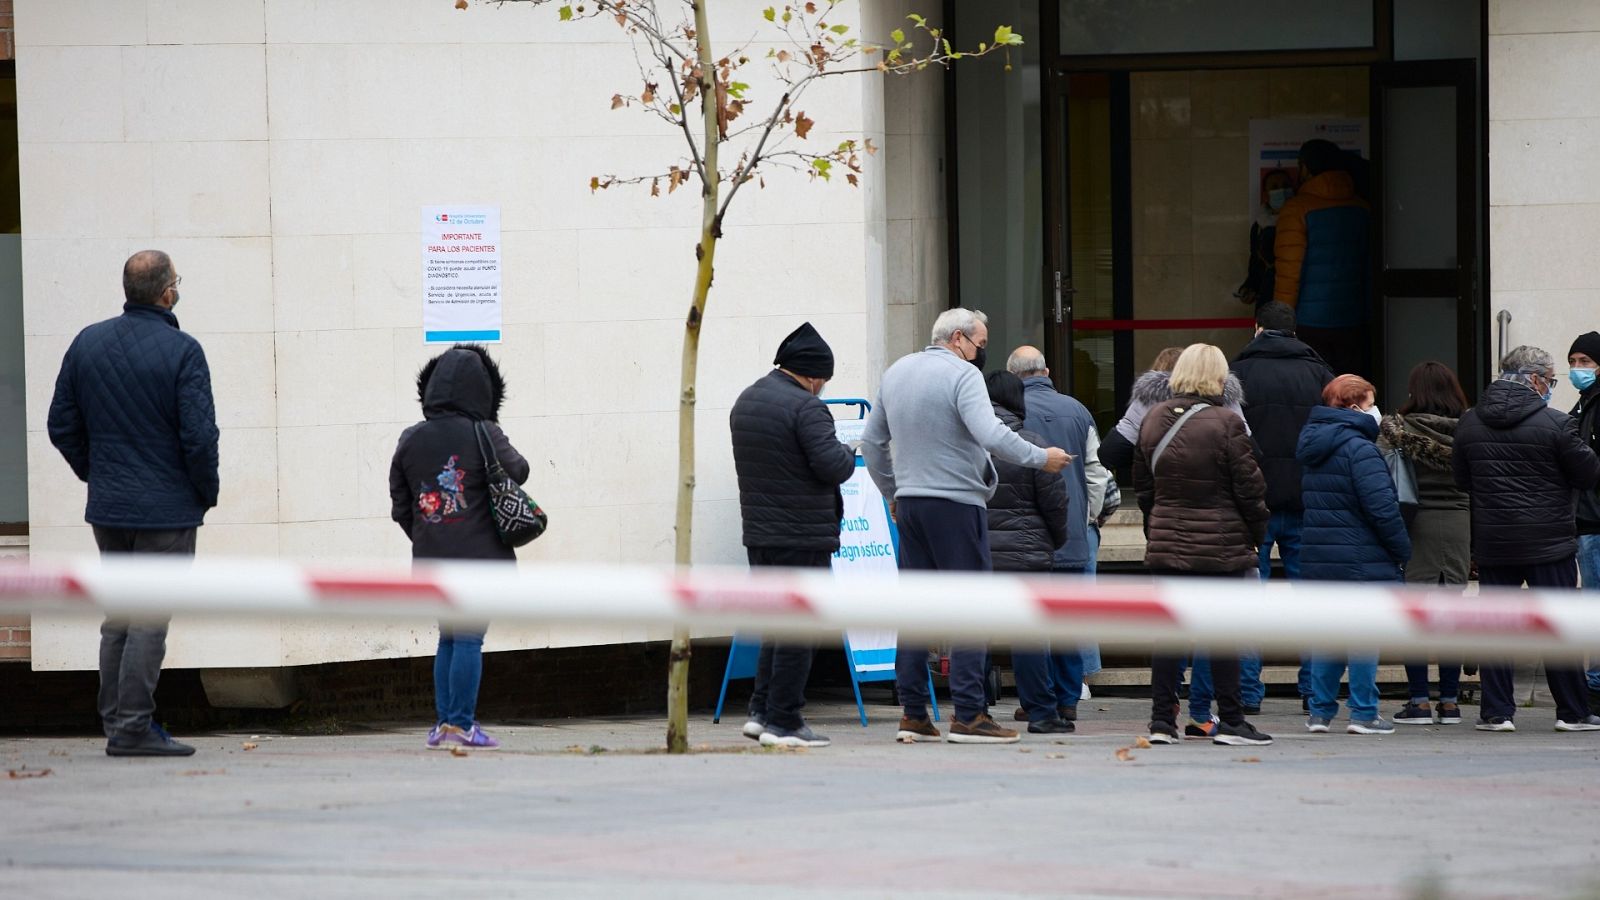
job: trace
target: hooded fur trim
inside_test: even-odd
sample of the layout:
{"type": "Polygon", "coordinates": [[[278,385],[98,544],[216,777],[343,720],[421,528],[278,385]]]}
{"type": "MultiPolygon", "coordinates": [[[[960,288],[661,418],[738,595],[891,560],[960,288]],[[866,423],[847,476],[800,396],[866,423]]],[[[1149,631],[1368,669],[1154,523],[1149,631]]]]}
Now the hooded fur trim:
{"type": "MultiPolygon", "coordinates": [[[[1168,400],[1172,397],[1169,372],[1148,371],[1138,377],[1132,387],[1130,395],[1132,400],[1152,407],[1168,400]]],[[[1233,373],[1229,372],[1225,378],[1222,398],[1225,405],[1242,406],[1245,398],[1242,384],[1233,373]]]]}
{"type": "MultiPolygon", "coordinates": [[[[457,343],[449,349],[454,350],[466,350],[477,354],[482,361],[488,374],[492,389],[492,420],[498,421],[500,410],[504,400],[506,389],[505,381],[496,362],[482,345],[466,343],[457,343]]],[[[441,353],[428,360],[419,372],[416,380],[419,403],[426,405],[426,388],[443,354],[441,353]]]]}
{"type": "Polygon", "coordinates": [[[1418,463],[1440,470],[1451,470],[1453,450],[1451,446],[1423,433],[1405,428],[1403,418],[1398,415],[1385,415],[1380,424],[1379,444],[1382,449],[1399,449],[1405,456],[1418,463]]]}

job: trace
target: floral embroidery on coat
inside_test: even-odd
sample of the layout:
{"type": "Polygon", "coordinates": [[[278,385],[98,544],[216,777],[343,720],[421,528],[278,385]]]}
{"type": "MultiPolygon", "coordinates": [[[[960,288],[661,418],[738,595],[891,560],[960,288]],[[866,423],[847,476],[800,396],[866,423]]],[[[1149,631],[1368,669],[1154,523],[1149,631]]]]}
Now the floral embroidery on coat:
{"type": "Polygon", "coordinates": [[[437,489],[425,483],[419,487],[417,504],[423,520],[433,524],[459,520],[459,513],[468,508],[464,491],[465,471],[457,467],[459,456],[452,454],[436,479],[437,489]]]}

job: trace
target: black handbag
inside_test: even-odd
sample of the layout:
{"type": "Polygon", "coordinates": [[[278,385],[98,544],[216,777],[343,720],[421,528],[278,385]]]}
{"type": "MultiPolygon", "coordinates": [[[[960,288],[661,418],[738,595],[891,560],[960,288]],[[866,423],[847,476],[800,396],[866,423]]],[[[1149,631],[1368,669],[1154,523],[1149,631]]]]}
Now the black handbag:
{"type": "Polygon", "coordinates": [[[501,541],[509,547],[520,547],[539,537],[547,528],[548,518],[541,508],[505,471],[494,450],[492,441],[483,422],[474,421],[474,430],[485,465],[486,480],[490,501],[491,516],[501,541]]]}

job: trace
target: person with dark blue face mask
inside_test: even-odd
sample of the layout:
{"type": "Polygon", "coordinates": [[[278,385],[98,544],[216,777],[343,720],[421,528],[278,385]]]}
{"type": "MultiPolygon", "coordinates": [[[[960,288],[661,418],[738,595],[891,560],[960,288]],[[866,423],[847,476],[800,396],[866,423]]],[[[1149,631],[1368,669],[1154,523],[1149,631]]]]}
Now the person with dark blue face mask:
{"type": "MultiPolygon", "coordinates": [[[[1579,400],[1569,414],[1577,421],[1580,438],[1593,450],[1600,454],[1600,388],[1597,384],[1596,374],[1600,361],[1600,332],[1591,331],[1581,335],[1573,342],[1568,355],[1568,379],[1579,392],[1579,400]]],[[[1600,491],[1589,490],[1578,493],[1576,519],[1578,547],[1578,562],[1582,587],[1585,591],[1600,591],[1600,491]]],[[[1590,697],[1591,712],[1600,704],[1600,658],[1591,658],[1586,676],[1590,697]]]]}

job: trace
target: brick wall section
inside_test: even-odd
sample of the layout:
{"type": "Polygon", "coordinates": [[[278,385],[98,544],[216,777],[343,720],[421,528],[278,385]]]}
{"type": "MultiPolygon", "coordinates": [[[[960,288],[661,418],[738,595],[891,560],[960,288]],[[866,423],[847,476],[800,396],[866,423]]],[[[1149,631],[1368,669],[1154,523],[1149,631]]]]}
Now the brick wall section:
{"type": "MultiPolygon", "coordinates": [[[[0,616],[0,663],[11,662],[27,662],[31,657],[31,636],[30,619],[26,616],[0,616]]],[[[4,4],[9,9],[9,3],[4,4]]]]}
{"type": "Polygon", "coordinates": [[[14,33],[13,0],[0,0],[0,60],[15,60],[15,42],[14,33]]]}

